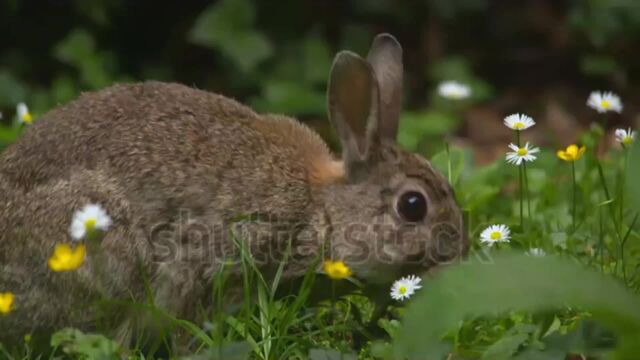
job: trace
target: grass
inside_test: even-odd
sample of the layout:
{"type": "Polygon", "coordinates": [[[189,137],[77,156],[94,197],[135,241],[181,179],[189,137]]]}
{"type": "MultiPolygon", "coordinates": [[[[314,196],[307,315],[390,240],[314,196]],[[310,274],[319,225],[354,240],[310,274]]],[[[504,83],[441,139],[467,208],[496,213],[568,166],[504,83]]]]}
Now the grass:
{"type": "MultiPolygon", "coordinates": [[[[260,270],[240,239],[233,240],[240,251],[243,287],[241,301],[233,305],[224,300],[231,276],[227,266],[217,273],[211,284],[212,309],[203,323],[194,323],[173,317],[155,306],[152,297],[145,303],[115,302],[105,299],[105,303],[135,310],[152,318],[161,330],[155,340],[125,349],[105,335],[114,329],[89,335],[72,329],[61,329],[43,344],[27,337],[22,344],[6,344],[0,348],[0,358],[13,359],[118,359],[125,355],[128,359],[182,358],[189,359],[356,359],[440,358],[491,359],[544,359],[561,358],[571,353],[600,357],[613,356],[619,359],[635,359],[640,347],[635,340],[640,336],[640,235],[636,228],[640,212],[640,192],[633,186],[639,182],[640,148],[612,149],[601,159],[589,150],[582,159],[570,164],[558,160],[553,149],[543,149],[536,161],[527,165],[525,190],[520,169],[501,160],[481,168],[470,165],[472,154],[467,150],[447,147],[444,152],[433,157],[433,164],[448,176],[455,188],[473,244],[468,260],[430,280],[410,302],[380,307],[379,298],[388,299],[387,289],[373,293],[349,281],[333,282],[311,270],[296,284],[282,283],[282,275],[290,250],[290,245],[274,274],[268,276],[260,270]],[[509,243],[490,248],[479,245],[478,235],[487,226],[495,223],[509,224],[513,237],[509,243]],[[177,337],[189,345],[189,354],[179,353],[171,342],[177,337]],[[533,248],[543,249],[547,255],[539,258],[522,254],[533,248]]],[[[581,142],[593,151],[601,140],[598,128],[582,135],[581,142]]]]}

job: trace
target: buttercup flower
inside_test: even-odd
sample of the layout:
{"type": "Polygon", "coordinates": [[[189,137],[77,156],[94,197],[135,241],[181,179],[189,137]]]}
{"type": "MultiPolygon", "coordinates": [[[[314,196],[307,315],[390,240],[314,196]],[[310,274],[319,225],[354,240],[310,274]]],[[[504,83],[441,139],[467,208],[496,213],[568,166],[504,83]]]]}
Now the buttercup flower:
{"type": "Polygon", "coordinates": [[[546,253],[543,249],[539,248],[531,248],[525,253],[528,255],[535,257],[541,257],[546,255],[546,253]]]}
{"type": "Polygon", "coordinates": [[[457,100],[466,98],[471,95],[471,90],[469,86],[455,81],[446,81],[439,84],[438,89],[439,95],[445,98],[452,100],[457,100]]]}
{"type": "Polygon", "coordinates": [[[79,210],[75,211],[72,220],[70,228],[70,235],[75,240],[79,240],[87,236],[93,234],[96,230],[105,231],[111,226],[112,220],[106,212],[100,205],[94,204],[90,204],[79,210]]]}
{"type": "Polygon", "coordinates": [[[586,150],[585,146],[578,147],[577,145],[573,144],[568,146],[565,150],[557,150],[557,156],[561,159],[568,162],[573,162],[578,160],[582,157],[586,150]]]}
{"type": "Polygon", "coordinates": [[[532,154],[538,153],[541,149],[530,147],[529,143],[527,142],[524,147],[519,147],[513,143],[509,145],[509,148],[513,150],[512,152],[507,152],[506,157],[506,161],[511,164],[520,165],[525,161],[530,162],[534,161],[537,157],[532,154]]]}
{"type": "Polygon", "coordinates": [[[510,229],[506,225],[500,224],[495,224],[497,225],[492,225],[488,227],[481,233],[480,238],[481,243],[487,244],[487,245],[491,246],[496,243],[501,242],[510,242],[510,229]]]}
{"type": "Polygon", "coordinates": [[[326,274],[332,279],[336,280],[340,280],[348,277],[352,275],[352,273],[350,269],[344,262],[339,260],[335,261],[330,260],[326,260],[323,264],[323,269],[326,274]]]}
{"type": "Polygon", "coordinates": [[[0,314],[5,315],[12,311],[13,307],[14,299],[14,294],[10,292],[1,292],[0,295],[0,314]]]}
{"type": "Polygon", "coordinates": [[[508,127],[513,130],[520,131],[525,130],[535,125],[535,121],[530,117],[526,115],[522,114],[514,114],[507,116],[504,120],[504,124],[508,127]]]}
{"type": "Polygon", "coordinates": [[[613,111],[619,113],[621,113],[623,109],[623,106],[619,97],[611,92],[606,92],[602,93],[599,91],[595,91],[590,94],[587,103],[588,106],[598,111],[598,113],[605,113],[609,111],[613,111]]]}
{"type": "Polygon", "coordinates": [[[83,244],[79,244],[73,250],[66,242],[55,246],[53,255],[49,258],[48,263],[50,269],[57,272],[71,271],[79,268],[84,262],[86,255],[86,249],[83,244]]]}
{"type": "Polygon", "coordinates": [[[631,130],[631,127],[627,130],[621,129],[617,129],[615,132],[615,136],[616,140],[624,146],[628,146],[632,144],[634,142],[636,134],[635,131],[631,130]]]}
{"type": "Polygon", "coordinates": [[[414,275],[408,276],[395,281],[392,285],[390,295],[392,299],[401,301],[407,299],[413,295],[415,291],[421,288],[421,285],[419,285],[422,279],[414,275]]]}
{"type": "Polygon", "coordinates": [[[29,111],[28,108],[25,103],[19,103],[16,108],[16,110],[19,122],[27,124],[29,124],[33,121],[32,116],[29,111]]]}

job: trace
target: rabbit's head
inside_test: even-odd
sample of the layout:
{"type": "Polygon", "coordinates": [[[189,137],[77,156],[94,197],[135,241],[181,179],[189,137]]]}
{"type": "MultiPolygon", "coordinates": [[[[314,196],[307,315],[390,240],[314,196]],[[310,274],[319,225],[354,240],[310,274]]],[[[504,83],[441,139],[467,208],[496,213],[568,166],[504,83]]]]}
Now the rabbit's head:
{"type": "Polygon", "coordinates": [[[441,263],[456,260],[468,251],[468,242],[464,234],[462,216],[449,183],[421,156],[402,149],[395,143],[400,113],[403,71],[401,45],[391,36],[383,33],[375,39],[366,60],[348,50],[338,53],[334,60],[329,81],[328,104],[330,119],[339,136],[343,150],[344,182],[327,187],[324,198],[324,209],[329,228],[325,250],[330,250],[332,258],[344,260],[356,274],[368,280],[388,281],[390,277],[412,270],[427,269],[441,263]]]}

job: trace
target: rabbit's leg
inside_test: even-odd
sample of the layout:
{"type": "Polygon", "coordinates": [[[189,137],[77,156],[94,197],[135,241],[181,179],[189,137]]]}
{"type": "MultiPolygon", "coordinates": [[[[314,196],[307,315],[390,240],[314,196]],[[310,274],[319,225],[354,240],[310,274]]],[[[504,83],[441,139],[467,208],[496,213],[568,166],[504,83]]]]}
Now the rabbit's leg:
{"type": "Polygon", "coordinates": [[[79,170],[74,172],[69,179],[44,184],[26,193],[12,191],[13,187],[5,181],[0,184],[3,196],[0,200],[0,291],[9,291],[15,293],[15,306],[14,311],[0,318],[0,339],[15,338],[34,331],[52,331],[71,326],[91,331],[101,326],[96,320],[100,318],[101,308],[93,306],[97,300],[138,298],[143,292],[143,285],[138,269],[145,264],[145,237],[136,230],[134,212],[115,182],[103,173],[98,171],[79,170]],[[113,224],[104,235],[97,247],[88,251],[84,264],[76,270],[67,272],[54,272],[46,264],[57,243],[74,243],[68,231],[73,213],[88,204],[100,204],[113,220],[113,224]],[[104,259],[98,266],[96,262],[98,258],[104,259]]]}

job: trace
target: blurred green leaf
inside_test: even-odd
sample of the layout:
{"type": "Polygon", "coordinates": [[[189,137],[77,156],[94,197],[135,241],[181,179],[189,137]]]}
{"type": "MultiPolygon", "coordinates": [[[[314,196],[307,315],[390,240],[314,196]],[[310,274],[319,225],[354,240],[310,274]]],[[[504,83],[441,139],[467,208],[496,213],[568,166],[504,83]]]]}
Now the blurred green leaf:
{"type": "Polygon", "coordinates": [[[327,81],[332,61],[330,51],[326,43],[320,37],[308,37],[303,43],[304,74],[303,75],[306,81],[311,84],[323,84],[327,81]]]}
{"type": "Polygon", "coordinates": [[[67,328],[59,331],[52,335],[50,344],[54,347],[59,347],[68,355],[75,356],[81,358],[101,360],[116,360],[121,358],[119,345],[113,341],[108,339],[102,335],[86,334],[76,329],[67,328]]]}
{"type": "Polygon", "coordinates": [[[632,204],[636,211],[640,211],[640,188],[638,185],[640,182],[640,146],[636,146],[638,145],[633,143],[628,155],[629,156],[625,183],[627,188],[626,190],[630,196],[632,204]]]}
{"type": "Polygon", "coordinates": [[[450,132],[456,129],[459,120],[454,114],[446,112],[427,111],[425,112],[404,112],[401,116],[398,134],[398,143],[407,149],[415,151],[422,140],[428,136],[440,136],[450,132]]]}
{"type": "Polygon", "coordinates": [[[325,349],[310,349],[308,356],[309,360],[356,360],[357,356],[354,354],[345,354],[335,350],[325,349]]]}
{"type": "Polygon", "coordinates": [[[111,84],[112,78],[107,70],[110,54],[106,52],[98,52],[92,35],[84,29],[75,29],[68,34],[54,49],[54,55],[57,59],[70,65],[77,69],[81,76],[83,83],[92,89],[97,89],[105,87],[111,84]]]}
{"type": "Polygon", "coordinates": [[[218,50],[228,57],[245,73],[252,71],[256,66],[271,56],[273,52],[272,45],[264,35],[252,29],[255,17],[254,5],[248,0],[222,0],[206,9],[197,19],[190,33],[190,40],[197,44],[218,50]]]}
{"type": "Polygon", "coordinates": [[[263,96],[253,99],[252,104],[257,111],[265,112],[295,114],[311,114],[318,115],[324,113],[326,100],[323,92],[316,91],[298,83],[271,81],[266,84],[263,89],[263,96]]]}
{"type": "Polygon", "coordinates": [[[604,55],[585,55],[580,60],[580,67],[582,72],[587,75],[608,75],[612,73],[617,70],[618,66],[617,62],[612,56],[604,55]]]}
{"type": "Polygon", "coordinates": [[[90,61],[95,50],[95,44],[93,38],[90,33],[83,29],[75,29],[68,34],[60,43],[55,46],[54,51],[54,56],[59,60],[75,67],[79,68],[88,61],[90,61]]]}
{"type": "Polygon", "coordinates": [[[513,355],[524,342],[528,339],[529,335],[520,333],[503,337],[487,349],[483,354],[482,359],[485,360],[494,360],[511,359],[513,355]]]}
{"type": "Polygon", "coordinates": [[[196,355],[186,357],[182,360],[243,360],[248,359],[251,352],[251,346],[246,342],[241,341],[237,342],[233,342],[225,343],[221,346],[217,348],[211,348],[196,355]]]}
{"type": "Polygon", "coordinates": [[[452,185],[456,184],[464,168],[464,153],[462,149],[456,148],[450,148],[449,153],[445,150],[433,156],[431,160],[433,167],[437,170],[446,178],[450,176],[452,185]],[[451,170],[451,174],[449,176],[449,170],[451,170]]]}
{"type": "MultiPolygon", "coordinates": [[[[506,254],[495,254],[490,264],[476,261],[442,271],[437,278],[426,284],[407,310],[403,325],[395,341],[395,357],[442,359],[448,348],[440,339],[447,330],[454,328],[461,321],[475,316],[500,314],[510,310],[539,311],[562,307],[568,305],[583,307],[592,311],[593,317],[615,331],[625,348],[640,336],[640,298],[632,294],[621,284],[612,278],[559,258],[552,256],[537,258],[524,255],[506,254]]],[[[635,349],[640,352],[640,344],[636,343],[635,349]]]]}
{"type": "Polygon", "coordinates": [[[27,89],[25,85],[8,71],[0,68],[0,106],[5,106],[14,108],[18,103],[26,101],[27,89]]]}

